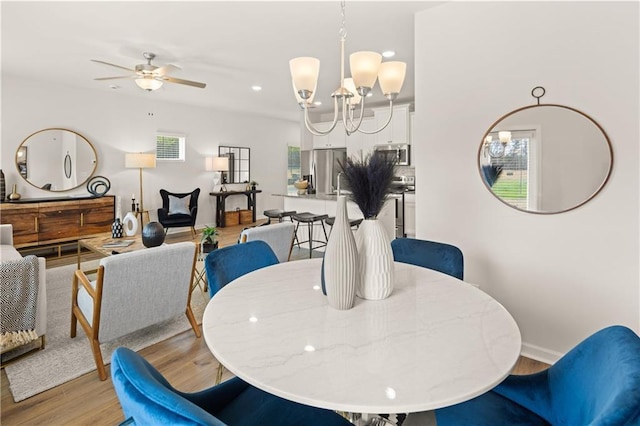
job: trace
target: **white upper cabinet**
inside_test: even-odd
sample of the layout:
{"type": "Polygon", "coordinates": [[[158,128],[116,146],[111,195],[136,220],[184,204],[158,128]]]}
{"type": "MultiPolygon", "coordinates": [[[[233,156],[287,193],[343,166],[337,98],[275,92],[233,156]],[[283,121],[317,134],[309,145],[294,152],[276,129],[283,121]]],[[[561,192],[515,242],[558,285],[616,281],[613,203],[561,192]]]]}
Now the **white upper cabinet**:
{"type": "MultiPolygon", "coordinates": [[[[341,121],[338,121],[334,130],[327,135],[323,136],[313,136],[313,149],[339,148],[343,148],[346,147],[346,138],[347,138],[344,127],[341,121]]],[[[330,121],[325,123],[319,123],[315,127],[319,130],[325,130],[331,125],[330,121]]]]}
{"type": "MultiPolygon", "coordinates": [[[[359,132],[357,132],[347,137],[347,155],[355,160],[365,156],[371,152],[376,142],[375,135],[366,134],[359,132]]],[[[368,131],[372,131],[375,130],[375,121],[374,117],[364,117],[361,124],[361,129],[368,131]]]]}
{"type": "MultiPolygon", "coordinates": [[[[393,107],[393,116],[388,126],[383,130],[376,134],[376,144],[395,143],[410,143],[410,107],[409,103],[404,105],[398,105],[393,107]]],[[[373,109],[376,124],[376,128],[379,128],[387,122],[389,115],[389,110],[388,106],[383,108],[377,108],[373,109]]]]}

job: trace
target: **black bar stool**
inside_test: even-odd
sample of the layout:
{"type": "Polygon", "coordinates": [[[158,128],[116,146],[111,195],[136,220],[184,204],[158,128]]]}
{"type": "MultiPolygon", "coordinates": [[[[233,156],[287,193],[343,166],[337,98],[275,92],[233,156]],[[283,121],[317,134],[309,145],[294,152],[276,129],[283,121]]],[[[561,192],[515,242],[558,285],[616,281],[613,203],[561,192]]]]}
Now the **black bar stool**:
{"type": "Polygon", "coordinates": [[[268,219],[267,225],[271,223],[271,219],[278,219],[278,222],[282,222],[284,217],[289,217],[293,223],[292,215],[296,214],[296,211],[286,211],[279,209],[273,209],[269,210],[265,210],[263,213],[268,219]]]}
{"type": "MultiPolygon", "coordinates": [[[[356,227],[357,230],[363,219],[361,218],[357,218],[359,219],[349,219],[349,223],[351,228],[356,227]]],[[[327,225],[331,225],[330,234],[331,232],[335,221],[335,217],[328,217],[325,221],[327,225]]]]}
{"type": "Polygon", "coordinates": [[[295,213],[291,216],[294,222],[297,222],[294,234],[295,236],[301,223],[307,223],[309,239],[306,241],[298,241],[298,248],[302,244],[309,243],[309,258],[312,258],[312,250],[323,247],[327,245],[328,238],[325,226],[325,221],[329,216],[326,214],[316,214],[309,212],[295,213]],[[313,239],[313,227],[315,222],[320,222],[322,227],[325,239],[324,241],[313,239]],[[317,243],[319,244],[313,247],[313,243],[317,243]]]}

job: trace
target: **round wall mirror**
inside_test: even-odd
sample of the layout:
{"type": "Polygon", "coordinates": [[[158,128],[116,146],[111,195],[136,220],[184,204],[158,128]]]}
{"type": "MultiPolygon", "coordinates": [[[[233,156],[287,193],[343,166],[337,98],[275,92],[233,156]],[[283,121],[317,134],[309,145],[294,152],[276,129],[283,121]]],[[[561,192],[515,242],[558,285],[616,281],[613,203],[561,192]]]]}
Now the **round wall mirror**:
{"type": "Polygon", "coordinates": [[[481,176],[486,187],[502,202],[516,209],[532,213],[549,214],[564,212],[575,208],[587,202],[599,192],[608,180],[613,165],[613,153],[609,138],[599,124],[590,117],[580,111],[566,106],[550,104],[539,104],[521,108],[506,114],[495,122],[483,136],[478,155],[478,163],[481,176]]]}
{"type": "Polygon", "coordinates": [[[31,134],[21,143],[16,153],[16,166],[20,175],[30,184],[41,189],[58,192],[71,190],[83,186],[94,173],[97,167],[97,155],[93,146],[85,137],[71,130],[56,128],[49,128],[31,134]]]}

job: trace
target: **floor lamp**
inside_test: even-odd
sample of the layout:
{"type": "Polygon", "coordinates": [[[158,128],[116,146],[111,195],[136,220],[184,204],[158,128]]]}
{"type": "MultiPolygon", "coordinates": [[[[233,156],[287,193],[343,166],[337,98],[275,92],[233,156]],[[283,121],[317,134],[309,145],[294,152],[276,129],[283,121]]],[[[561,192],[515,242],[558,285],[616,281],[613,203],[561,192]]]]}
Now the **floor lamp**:
{"type": "Polygon", "coordinates": [[[144,224],[143,221],[144,208],[143,197],[143,191],[142,168],[156,168],[156,154],[134,153],[126,153],[125,158],[125,168],[139,168],[140,190],[140,214],[141,228],[144,224]]]}
{"type": "Polygon", "coordinates": [[[208,157],[206,163],[206,171],[216,171],[221,172],[221,183],[220,192],[226,192],[227,190],[226,185],[225,187],[226,181],[225,172],[229,172],[229,157],[208,157]]]}

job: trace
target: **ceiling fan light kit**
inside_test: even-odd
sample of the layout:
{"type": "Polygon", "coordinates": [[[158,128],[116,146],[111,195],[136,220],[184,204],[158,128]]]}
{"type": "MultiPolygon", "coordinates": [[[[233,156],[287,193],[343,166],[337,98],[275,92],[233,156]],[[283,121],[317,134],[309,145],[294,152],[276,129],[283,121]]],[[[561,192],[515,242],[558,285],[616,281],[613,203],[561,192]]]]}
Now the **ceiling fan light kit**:
{"type": "Polygon", "coordinates": [[[342,110],[342,120],[347,136],[357,131],[367,134],[373,134],[382,131],[391,122],[393,111],[393,103],[402,88],[406,72],[406,63],[395,61],[382,63],[382,55],[376,52],[362,51],[351,54],[349,58],[352,78],[345,78],[344,71],[344,47],[346,38],[345,15],[345,4],[344,0],[341,2],[342,24],[339,32],[341,47],[340,87],[331,95],[334,100],[334,117],[331,126],[325,130],[319,130],[311,123],[308,112],[312,105],[316,89],[319,72],[320,62],[317,58],[309,57],[300,57],[290,60],[290,69],[294,90],[298,103],[304,111],[304,122],[306,127],[312,134],[320,136],[330,133],[336,126],[340,109],[342,110]],[[378,79],[383,95],[389,100],[389,118],[380,128],[373,131],[366,131],[360,128],[364,114],[365,99],[371,92],[378,79]],[[360,104],[360,115],[354,122],[354,110],[360,104]]]}
{"type": "Polygon", "coordinates": [[[133,69],[110,63],[98,60],[91,60],[91,61],[129,71],[132,75],[122,76],[97,78],[94,80],[107,80],[132,78],[139,87],[147,91],[153,91],[162,87],[164,82],[181,84],[199,88],[205,88],[207,84],[198,82],[171,77],[169,73],[176,70],[181,70],[177,66],[170,64],[158,67],[150,62],[157,56],[151,52],[144,52],[143,56],[147,62],[146,64],[139,64],[133,69]]]}

